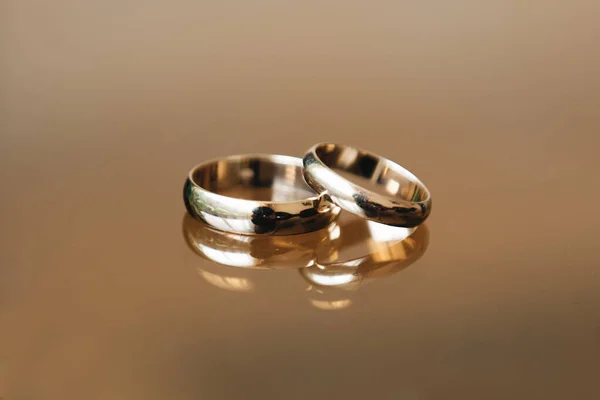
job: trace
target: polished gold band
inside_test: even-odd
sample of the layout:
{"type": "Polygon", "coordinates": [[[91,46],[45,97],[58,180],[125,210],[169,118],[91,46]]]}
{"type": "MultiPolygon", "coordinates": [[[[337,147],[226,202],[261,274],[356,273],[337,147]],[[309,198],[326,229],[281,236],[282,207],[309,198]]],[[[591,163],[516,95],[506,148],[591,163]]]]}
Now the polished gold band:
{"type": "Polygon", "coordinates": [[[315,194],[304,182],[302,172],[302,159],[279,155],[252,154],[227,157],[203,162],[190,171],[184,186],[183,196],[187,210],[193,216],[220,230],[243,234],[287,235],[309,232],[323,228],[335,220],[341,210],[322,195],[315,194]]]}
{"type": "Polygon", "coordinates": [[[387,225],[403,227],[415,227],[424,222],[430,214],[432,202],[429,190],[415,175],[399,165],[385,158],[361,149],[343,145],[324,143],[316,145],[309,149],[304,158],[304,174],[306,181],[314,190],[345,210],[358,216],[387,225]],[[380,193],[364,188],[368,185],[376,187],[380,193]],[[360,181],[358,185],[353,180],[360,181]]]}

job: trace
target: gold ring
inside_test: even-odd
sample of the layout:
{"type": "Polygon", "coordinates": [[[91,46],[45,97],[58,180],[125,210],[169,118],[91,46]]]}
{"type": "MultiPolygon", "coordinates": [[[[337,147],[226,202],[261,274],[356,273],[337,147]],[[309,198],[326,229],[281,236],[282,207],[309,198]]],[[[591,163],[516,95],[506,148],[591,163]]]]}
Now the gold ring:
{"type": "Polygon", "coordinates": [[[323,228],[335,220],[341,210],[322,195],[316,194],[307,186],[302,174],[302,159],[279,155],[252,154],[227,157],[204,162],[191,170],[185,183],[183,192],[184,202],[189,213],[194,217],[202,220],[212,227],[220,230],[242,234],[286,235],[310,232],[323,228]]]}
{"type": "Polygon", "coordinates": [[[424,222],[430,214],[432,202],[430,192],[422,182],[408,170],[385,158],[367,151],[348,146],[326,143],[321,143],[310,148],[303,159],[305,180],[314,190],[345,210],[360,217],[388,225],[402,227],[415,227],[424,222]]]}

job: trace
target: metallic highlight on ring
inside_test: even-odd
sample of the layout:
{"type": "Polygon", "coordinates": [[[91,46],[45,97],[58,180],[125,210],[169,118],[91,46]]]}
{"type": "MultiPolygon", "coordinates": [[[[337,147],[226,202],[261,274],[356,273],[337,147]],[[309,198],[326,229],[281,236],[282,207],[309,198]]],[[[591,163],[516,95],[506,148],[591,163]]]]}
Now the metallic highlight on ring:
{"type": "Polygon", "coordinates": [[[302,176],[302,160],[298,158],[278,155],[253,154],[229,157],[207,161],[195,167],[189,174],[184,186],[183,195],[187,210],[194,217],[202,220],[216,229],[243,234],[287,235],[314,231],[322,228],[334,221],[340,212],[339,208],[321,195],[316,195],[305,183],[302,176]]]}
{"type": "Polygon", "coordinates": [[[431,210],[431,195],[423,183],[409,171],[390,160],[366,151],[345,145],[323,143],[316,145],[309,149],[304,158],[304,176],[306,181],[313,189],[345,210],[361,217],[392,226],[411,227],[418,226],[426,220],[431,210]],[[366,185],[374,185],[382,194],[374,192],[363,187],[362,182],[366,185]],[[357,184],[341,175],[350,176],[362,184],[357,184]]]}

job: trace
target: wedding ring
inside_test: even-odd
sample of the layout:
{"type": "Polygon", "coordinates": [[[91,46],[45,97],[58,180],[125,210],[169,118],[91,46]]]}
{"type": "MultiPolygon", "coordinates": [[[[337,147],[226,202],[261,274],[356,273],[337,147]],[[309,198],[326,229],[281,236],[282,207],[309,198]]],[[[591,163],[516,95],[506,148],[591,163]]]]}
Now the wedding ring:
{"type": "Polygon", "coordinates": [[[305,183],[302,176],[302,160],[298,158],[278,155],[253,154],[227,157],[204,162],[191,170],[185,183],[183,192],[184,202],[189,213],[194,217],[202,220],[210,226],[220,230],[242,234],[288,235],[314,231],[329,225],[338,215],[341,210],[322,195],[315,194],[305,183]]]}
{"type": "Polygon", "coordinates": [[[349,146],[325,143],[321,143],[310,148],[303,159],[305,180],[311,188],[345,210],[356,215],[376,222],[399,227],[415,227],[424,222],[431,212],[431,195],[427,188],[416,176],[396,163],[375,154],[349,146]]]}

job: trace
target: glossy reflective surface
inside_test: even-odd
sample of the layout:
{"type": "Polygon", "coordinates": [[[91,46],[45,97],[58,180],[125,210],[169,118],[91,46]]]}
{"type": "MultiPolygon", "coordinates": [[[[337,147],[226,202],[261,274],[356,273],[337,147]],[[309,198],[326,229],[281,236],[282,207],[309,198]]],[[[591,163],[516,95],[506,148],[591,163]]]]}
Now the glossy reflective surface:
{"type": "Polygon", "coordinates": [[[183,234],[192,251],[221,266],[213,265],[198,267],[198,274],[209,284],[221,289],[236,292],[254,292],[257,288],[252,270],[296,270],[308,284],[305,290],[309,304],[321,310],[336,310],[349,307],[352,303],[353,292],[357,291],[361,285],[395,274],[412,264],[424,254],[428,243],[428,229],[426,225],[421,226],[415,233],[413,229],[391,228],[346,215],[341,220],[318,232],[286,237],[262,237],[239,235],[212,230],[207,225],[186,216],[183,222],[183,234]]]}
{"type": "MultiPolygon", "coordinates": [[[[600,277],[598,260],[600,105],[598,1],[379,2],[229,2],[51,1],[5,0],[0,3],[0,396],[7,400],[82,400],[389,399],[399,400],[532,399],[600,399],[600,277]],[[202,257],[183,237],[182,183],[192,165],[228,154],[271,153],[301,156],[312,144],[328,141],[365,148],[399,162],[427,184],[436,206],[426,224],[429,239],[424,254],[418,242],[388,249],[389,233],[354,224],[342,211],[338,238],[315,239],[320,264],[337,263],[339,268],[310,276],[287,260],[286,254],[303,264],[313,257],[310,243],[288,248],[288,241],[251,249],[252,260],[266,259],[262,269],[226,266],[202,257]],[[398,260],[397,264],[380,266],[378,260],[398,260]]],[[[209,237],[218,250],[244,255],[244,244],[209,237]]]]}
{"type": "Polygon", "coordinates": [[[334,253],[337,248],[336,242],[340,234],[340,227],[335,223],[314,232],[283,237],[277,236],[255,236],[235,234],[212,229],[205,223],[196,220],[185,214],[182,226],[184,238],[192,250],[207,259],[219,264],[235,267],[258,269],[296,269],[305,267],[313,263],[318,250],[321,249],[328,253],[334,253]]]}

